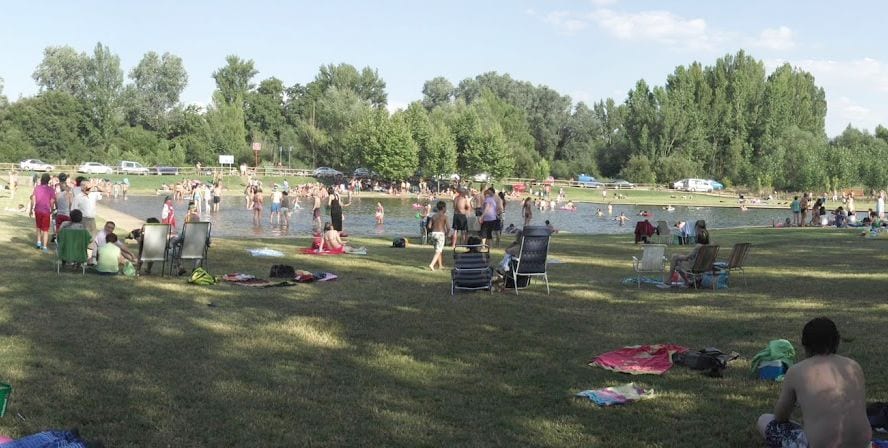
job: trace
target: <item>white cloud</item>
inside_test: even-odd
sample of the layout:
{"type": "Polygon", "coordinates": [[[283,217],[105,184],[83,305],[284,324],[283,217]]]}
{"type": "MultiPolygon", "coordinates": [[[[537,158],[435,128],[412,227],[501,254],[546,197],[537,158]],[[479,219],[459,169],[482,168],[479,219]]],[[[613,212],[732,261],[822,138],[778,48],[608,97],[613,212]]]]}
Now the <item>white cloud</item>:
{"type": "Polygon", "coordinates": [[[386,106],[387,111],[391,114],[395,113],[399,110],[406,110],[410,102],[401,101],[389,100],[386,106]]]}
{"type": "Polygon", "coordinates": [[[751,46],[772,50],[783,51],[793,49],[796,45],[793,32],[789,27],[781,26],[778,28],[770,28],[762,30],[758,37],[750,42],[751,46]]]}
{"type": "Polygon", "coordinates": [[[846,60],[812,59],[794,60],[772,60],[765,62],[769,71],[784,63],[788,63],[793,66],[811,73],[815,79],[815,83],[825,90],[827,97],[828,109],[826,121],[828,135],[836,135],[842,132],[849,123],[856,127],[873,130],[877,124],[888,124],[888,65],[871,57],[846,60]]]}
{"type": "Polygon", "coordinates": [[[826,83],[839,86],[844,84],[851,85],[859,89],[876,90],[882,92],[888,92],[888,66],[875,59],[866,57],[859,59],[841,61],[820,59],[808,59],[788,62],[795,66],[812,73],[819,83],[826,83]]]}
{"type": "Polygon", "coordinates": [[[610,9],[597,9],[589,13],[579,13],[567,11],[554,11],[547,14],[544,19],[545,22],[554,26],[562,33],[571,34],[585,29],[592,24],[620,40],[657,42],[675,48],[698,49],[712,49],[716,43],[724,40],[724,36],[710,31],[705,20],[700,18],[687,19],[667,11],[643,11],[635,13],[618,12],[610,9]]]}
{"type": "Polygon", "coordinates": [[[552,25],[559,29],[561,33],[571,34],[586,28],[589,25],[587,19],[574,13],[565,11],[554,11],[547,14],[543,20],[547,23],[552,25]]]}
{"type": "Polygon", "coordinates": [[[614,4],[615,4],[620,0],[590,0],[590,3],[597,6],[606,6],[614,4]]]}

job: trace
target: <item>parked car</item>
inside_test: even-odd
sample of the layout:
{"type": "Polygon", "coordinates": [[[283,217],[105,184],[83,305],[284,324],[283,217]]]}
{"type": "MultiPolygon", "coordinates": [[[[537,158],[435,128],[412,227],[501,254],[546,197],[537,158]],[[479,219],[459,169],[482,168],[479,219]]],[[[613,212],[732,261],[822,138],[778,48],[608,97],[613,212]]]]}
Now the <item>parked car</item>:
{"type": "Polygon", "coordinates": [[[706,181],[709,182],[713,189],[714,190],[722,190],[725,188],[723,184],[714,180],[710,180],[706,181]]]}
{"type": "Polygon", "coordinates": [[[157,166],[153,168],[155,175],[178,175],[179,171],[177,167],[161,166],[157,166]]]}
{"type": "Polygon", "coordinates": [[[691,192],[711,192],[714,188],[713,184],[708,180],[693,178],[688,179],[683,179],[673,184],[674,188],[691,192]]]}
{"type": "Polygon", "coordinates": [[[118,172],[124,174],[134,174],[145,175],[149,173],[148,168],[144,166],[137,162],[131,161],[121,161],[118,166],[117,169],[118,172]]]}
{"type": "Polygon", "coordinates": [[[332,177],[341,176],[342,173],[332,168],[326,167],[319,167],[314,170],[313,175],[315,177],[332,177]]]}
{"type": "Polygon", "coordinates": [[[585,174],[581,174],[577,177],[577,181],[580,187],[587,188],[600,188],[602,185],[602,183],[598,181],[593,177],[585,174]]]}
{"type": "Polygon", "coordinates": [[[114,172],[114,170],[112,167],[96,162],[86,162],[79,166],[77,171],[81,173],[94,174],[110,174],[114,172]]]}
{"type": "Polygon", "coordinates": [[[616,189],[635,189],[636,185],[625,180],[620,179],[616,179],[609,183],[610,187],[616,189]]]}
{"type": "Polygon", "coordinates": [[[487,173],[481,173],[474,175],[472,178],[473,181],[478,182],[487,182],[491,180],[491,176],[487,173]]]}
{"type": "Polygon", "coordinates": [[[55,169],[53,165],[44,162],[38,159],[28,159],[20,162],[20,170],[42,171],[49,172],[55,169]]]}

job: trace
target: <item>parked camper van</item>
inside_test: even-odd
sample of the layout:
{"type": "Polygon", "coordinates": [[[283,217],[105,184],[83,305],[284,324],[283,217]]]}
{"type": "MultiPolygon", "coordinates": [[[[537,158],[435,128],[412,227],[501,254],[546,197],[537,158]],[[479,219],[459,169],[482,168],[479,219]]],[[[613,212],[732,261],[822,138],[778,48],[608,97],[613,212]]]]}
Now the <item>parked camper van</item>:
{"type": "Polygon", "coordinates": [[[711,182],[703,179],[690,178],[680,180],[673,183],[673,188],[675,189],[693,192],[713,192],[713,186],[711,182]]]}

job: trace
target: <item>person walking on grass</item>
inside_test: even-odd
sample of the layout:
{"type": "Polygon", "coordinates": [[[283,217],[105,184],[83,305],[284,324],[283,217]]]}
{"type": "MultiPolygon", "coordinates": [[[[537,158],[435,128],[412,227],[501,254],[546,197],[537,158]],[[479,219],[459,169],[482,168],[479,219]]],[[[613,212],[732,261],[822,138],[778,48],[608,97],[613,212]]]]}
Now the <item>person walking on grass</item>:
{"type": "Polygon", "coordinates": [[[430,232],[429,236],[435,247],[435,253],[429,266],[430,270],[434,271],[437,263],[438,269],[443,269],[443,249],[446,242],[447,234],[450,228],[446,211],[446,203],[443,201],[438,201],[436,205],[436,213],[431,217],[430,232]]]}
{"type": "Polygon", "coordinates": [[[40,179],[40,184],[35,187],[30,197],[29,212],[29,216],[35,217],[36,229],[36,248],[48,253],[47,245],[49,240],[49,233],[52,211],[55,204],[55,192],[53,188],[48,185],[50,180],[50,174],[44,173],[40,179]]]}
{"type": "Polygon", "coordinates": [[[826,317],[818,317],[808,322],[803,328],[801,341],[807,355],[806,359],[794,365],[786,372],[779,397],[775,405],[773,414],[763,414],[758,418],[757,427],[768,447],[868,447],[872,434],[866,411],[865,390],[865,380],[861,366],[854,360],[836,354],[840,339],[840,335],[834,322],[826,317]],[[804,426],[790,420],[791,414],[798,406],[804,419],[804,426]]]}

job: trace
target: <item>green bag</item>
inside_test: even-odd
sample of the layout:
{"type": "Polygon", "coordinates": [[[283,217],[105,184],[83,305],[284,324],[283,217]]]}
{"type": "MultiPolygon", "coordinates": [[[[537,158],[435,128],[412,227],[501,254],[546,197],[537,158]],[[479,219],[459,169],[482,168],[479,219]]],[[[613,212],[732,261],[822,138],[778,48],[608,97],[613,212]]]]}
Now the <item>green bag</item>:
{"type": "Polygon", "coordinates": [[[216,279],[202,267],[198,267],[193,270],[189,283],[197,285],[212,285],[216,283],[216,279]]]}
{"type": "Polygon", "coordinates": [[[133,264],[129,261],[127,261],[124,266],[122,271],[125,276],[132,277],[136,276],[136,270],[133,264]]]}
{"type": "Polygon", "coordinates": [[[12,386],[8,384],[4,383],[0,383],[0,417],[4,416],[6,411],[8,398],[12,391],[12,386]]]}

